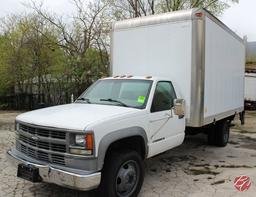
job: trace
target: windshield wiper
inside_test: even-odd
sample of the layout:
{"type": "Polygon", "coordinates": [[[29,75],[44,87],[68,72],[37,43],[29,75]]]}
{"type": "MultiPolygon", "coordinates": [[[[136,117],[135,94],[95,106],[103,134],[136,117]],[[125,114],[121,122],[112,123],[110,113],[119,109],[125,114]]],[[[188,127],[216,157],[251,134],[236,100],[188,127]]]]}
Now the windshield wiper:
{"type": "Polygon", "coordinates": [[[82,98],[79,98],[75,101],[86,101],[87,103],[91,103],[90,100],[91,99],[80,97],[82,98]]]}
{"type": "Polygon", "coordinates": [[[109,98],[110,99],[100,99],[100,101],[104,101],[113,102],[119,103],[120,105],[126,107],[131,107],[121,101],[109,98]]]}

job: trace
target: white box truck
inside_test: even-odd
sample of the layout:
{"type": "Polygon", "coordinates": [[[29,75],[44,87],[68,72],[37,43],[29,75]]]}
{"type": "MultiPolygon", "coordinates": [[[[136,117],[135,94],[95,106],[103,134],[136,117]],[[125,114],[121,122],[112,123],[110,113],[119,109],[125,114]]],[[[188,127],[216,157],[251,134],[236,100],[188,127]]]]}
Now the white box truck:
{"type": "Polygon", "coordinates": [[[225,146],[229,138],[229,124],[237,113],[242,112],[244,107],[244,75],[245,47],[242,39],[235,34],[220,21],[203,9],[192,9],[185,11],[180,11],[122,21],[113,23],[111,55],[112,62],[111,67],[112,77],[100,79],[85,91],[74,103],[37,110],[19,115],[16,119],[16,147],[7,152],[8,157],[18,170],[18,177],[35,182],[43,181],[81,190],[88,190],[99,187],[104,196],[115,197],[136,197],[142,186],[144,175],[143,160],[151,157],[177,146],[183,142],[186,133],[192,133],[202,131],[208,134],[209,143],[218,146],[225,146]]]}
{"type": "Polygon", "coordinates": [[[246,73],[245,76],[245,108],[249,110],[256,110],[256,73],[246,73]]]}

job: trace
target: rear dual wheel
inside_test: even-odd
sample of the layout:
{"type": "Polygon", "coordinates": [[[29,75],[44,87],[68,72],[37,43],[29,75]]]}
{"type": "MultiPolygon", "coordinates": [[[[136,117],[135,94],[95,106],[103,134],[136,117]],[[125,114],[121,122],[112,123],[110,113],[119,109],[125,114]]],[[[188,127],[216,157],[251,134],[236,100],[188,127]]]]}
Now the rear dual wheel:
{"type": "Polygon", "coordinates": [[[229,140],[230,130],[230,121],[228,120],[223,120],[218,122],[214,125],[211,125],[208,130],[208,143],[209,145],[213,145],[221,147],[225,147],[227,144],[229,140]]]}

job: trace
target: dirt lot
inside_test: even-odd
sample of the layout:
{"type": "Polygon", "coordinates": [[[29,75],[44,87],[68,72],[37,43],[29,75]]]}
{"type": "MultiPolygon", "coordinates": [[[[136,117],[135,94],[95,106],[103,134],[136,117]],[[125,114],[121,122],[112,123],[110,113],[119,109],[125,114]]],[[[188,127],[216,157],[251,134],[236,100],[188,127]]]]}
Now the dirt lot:
{"type": "MultiPolygon", "coordinates": [[[[239,126],[238,121],[235,121],[235,125],[232,129],[231,137],[229,145],[224,148],[219,148],[208,146],[204,135],[200,135],[187,137],[183,145],[146,161],[145,163],[146,169],[146,175],[144,184],[141,192],[140,197],[154,197],[158,196],[165,197],[206,197],[229,197],[243,196],[250,197],[255,196],[256,188],[256,112],[251,112],[246,114],[246,124],[243,126],[239,126]],[[241,175],[247,175],[252,179],[252,184],[248,191],[241,192],[237,191],[233,185],[235,177],[241,175]]],[[[49,196],[62,196],[60,197],[70,196],[79,197],[77,196],[90,197],[96,196],[94,192],[80,192],[45,183],[35,184],[16,178],[16,170],[7,163],[5,154],[8,148],[14,145],[14,130],[13,125],[14,119],[18,112],[0,112],[0,196],[10,197],[11,196],[34,196],[38,197],[49,196]]]]}

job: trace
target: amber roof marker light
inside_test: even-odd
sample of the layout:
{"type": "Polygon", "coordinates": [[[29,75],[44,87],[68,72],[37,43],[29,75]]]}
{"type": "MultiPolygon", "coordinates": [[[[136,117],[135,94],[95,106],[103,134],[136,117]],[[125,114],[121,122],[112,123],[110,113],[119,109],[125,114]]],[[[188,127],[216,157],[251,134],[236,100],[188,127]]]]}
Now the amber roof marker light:
{"type": "Polygon", "coordinates": [[[195,13],[195,16],[201,18],[199,17],[203,17],[203,13],[202,12],[199,12],[195,13]]]}

